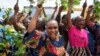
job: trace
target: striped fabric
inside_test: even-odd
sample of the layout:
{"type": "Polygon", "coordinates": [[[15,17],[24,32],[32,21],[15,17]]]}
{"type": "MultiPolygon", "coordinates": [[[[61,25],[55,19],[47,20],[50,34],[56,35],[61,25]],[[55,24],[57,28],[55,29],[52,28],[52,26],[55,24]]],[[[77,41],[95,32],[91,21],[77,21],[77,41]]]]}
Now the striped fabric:
{"type": "Polygon", "coordinates": [[[72,47],[70,52],[70,56],[86,56],[86,53],[85,48],[78,48],[72,47]]]}

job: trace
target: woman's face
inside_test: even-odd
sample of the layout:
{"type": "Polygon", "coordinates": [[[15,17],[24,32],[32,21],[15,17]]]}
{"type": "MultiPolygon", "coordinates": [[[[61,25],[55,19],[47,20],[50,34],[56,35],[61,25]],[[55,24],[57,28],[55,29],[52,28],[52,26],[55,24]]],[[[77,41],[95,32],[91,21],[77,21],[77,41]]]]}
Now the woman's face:
{"type": "Polygon", "coordinates": [[[75,26],[80,29],[81,29],[85,27],[85,20],[82,18],[77,18],[75,22],[75,26]]]}
{"type": "Polygon", "coordinates": [[[48,35],[52,37],[57,35],[58,33],[58,23],[55,21],[51,21],[47,23],[46,27],[47,33],[50,34],[48,35]]]}

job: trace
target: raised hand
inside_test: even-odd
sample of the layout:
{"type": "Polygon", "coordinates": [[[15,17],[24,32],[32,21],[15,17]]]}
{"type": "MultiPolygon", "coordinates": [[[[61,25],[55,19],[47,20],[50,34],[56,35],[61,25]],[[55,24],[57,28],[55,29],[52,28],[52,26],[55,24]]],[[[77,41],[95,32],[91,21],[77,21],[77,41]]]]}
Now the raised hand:
{"type": "Polygon", "coordinates": [[[18,0],[17,1],[17,2],[14,7],[14,11],[17,12],[19,11],[18,0]]]}
{"type": "Polygon", "coordinates": [[[86,8],[87,6],[87,1],[85,0],[84,5],[83,3],[83,8],[86,8]]]}
{"type": "Polygon", "coordinates": [[[81,16],[84,17],[86,8],[87,6],[87,0],[85,0],[84,4],[83,5],[83,9],[81,13],[81,16]]]}
{"type": "Polygon", "coordinates": [[[88,8],[88,12],[91,12],[93,9],[93,5],[90,5],[88,8]]]}
{"type": "Polygon", "coordinates": [[[40,15],[43,10],[43,8],[41,4],[39,4],[38,6],[37,4],[36,11],[39,15],[40,15]]]}
{"type": "Polygon", "coordinates": [[[29,24],[27,32],[31,32],[36,28],[36,24],[39,16],[41,13],[43,9],[44,8],[40,5],[37,5],[35,14],[34,14],[30,23],[29,24]]]}
{"type": "Polygon", "coordinates": [[[63,11],[64,10],[64,6],[60,6],[59,9],[59,13],[63,11]]]}

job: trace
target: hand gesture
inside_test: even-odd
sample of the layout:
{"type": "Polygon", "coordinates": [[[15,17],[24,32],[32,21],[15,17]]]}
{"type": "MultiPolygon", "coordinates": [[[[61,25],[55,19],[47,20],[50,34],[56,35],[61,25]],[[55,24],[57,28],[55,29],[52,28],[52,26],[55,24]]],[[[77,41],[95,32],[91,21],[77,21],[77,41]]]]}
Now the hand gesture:
{"type": "Polygon", "coordinates": [[[17,12],[19,11],[19,7],[17,2],[14,7],[14,11],[17,12]]]}
{"type": "Polygon", "coordinates": [[[90,5],[88,8],[88,12],[91,12],[93,9],[93,5],[90,5]]]}
{"type": "Polygon", "coordinates": [[[59,8],[59,12],[62,12],[64,10],[64,6],[60,6],[59,8]]]}
{"type": "Polygon", "coordinates": [[[83,5],[83,8],[86,8],[87,6],[87,2],[85,1],[83,5]]]}
{"type": "Polygon", "coordinates": [[[38,5],[36,8],[36,12],[40,15],[43,10],[43,9],[42,5],[38,5]]]}

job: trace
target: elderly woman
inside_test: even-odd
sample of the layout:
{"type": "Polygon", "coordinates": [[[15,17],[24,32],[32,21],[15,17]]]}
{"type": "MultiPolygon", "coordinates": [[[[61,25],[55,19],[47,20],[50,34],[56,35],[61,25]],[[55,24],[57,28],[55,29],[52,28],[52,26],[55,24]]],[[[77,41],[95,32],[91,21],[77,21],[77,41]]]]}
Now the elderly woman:
{"type": "Polygon", "coordinates": [[[71,19],[71,13],[73,2],[75,0],[70,0],[69,3],[68,11],[67,16],[67,22],[68,32],[70,45],[71,47],[70,56],[85,56],[87,52],[87,55],[90,56],[91,56],[91,54],[88,47],[88,39],[87,32],[84,28],[85,22],[83,18],[83,17],[80,16],[76,17],[74,22],[76,23],[73,25],[71,19]]]}

